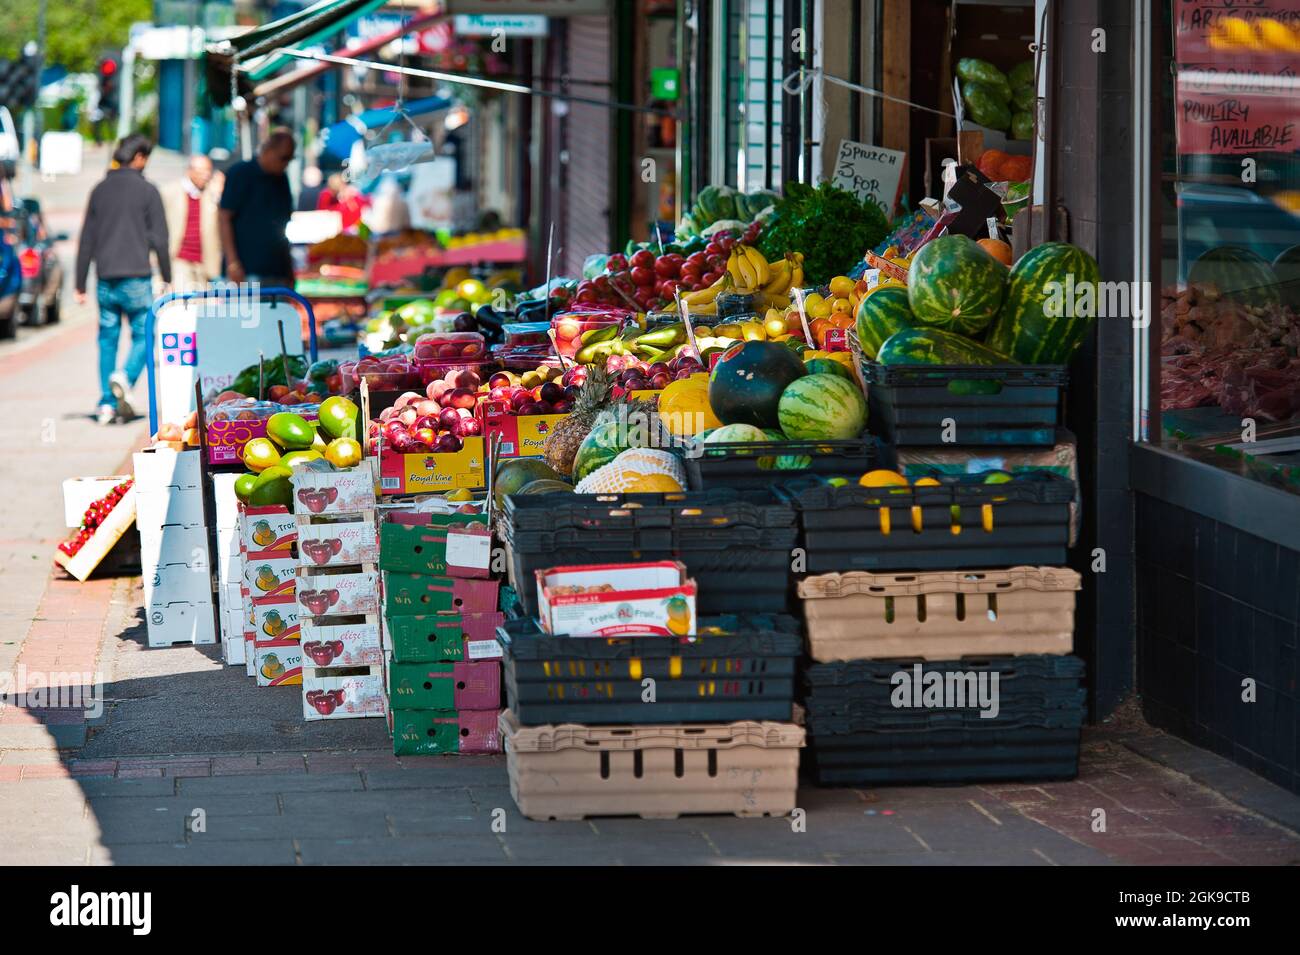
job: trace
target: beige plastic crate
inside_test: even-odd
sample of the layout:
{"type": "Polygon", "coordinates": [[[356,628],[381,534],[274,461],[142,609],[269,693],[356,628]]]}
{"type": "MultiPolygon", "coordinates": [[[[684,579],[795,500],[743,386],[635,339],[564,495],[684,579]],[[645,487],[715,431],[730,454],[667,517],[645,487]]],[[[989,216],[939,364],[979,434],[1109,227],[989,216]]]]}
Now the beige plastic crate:
{"type": "Polygon", "coordinates": [[[584,726],[573,724],[522,727],[508,709],[500,715],[499,724],[505,746],[511,792],[523,815],[533,819],[574,820],[594,816],[638,815],[644,818],[674,818],[683,814],[730,813],[739,816],[786,815],[795,808],[800,747],[804,746],[804,728],[791,723],[763,722],[650,726],[584,726]]]}
{"type": "Polygon", "coordinates": [[[953,660],[968,656],[1040,654],[1067,654],[1072,652],[1076,593],[1081,587],[1081,575],[1069,568],[1020,566],[1002,570],[921,572],[908,574],[843,573],[808,577],[799,583],[798,592],[803,601],[811,656],[816,662],[902,658],[953,660]]]}

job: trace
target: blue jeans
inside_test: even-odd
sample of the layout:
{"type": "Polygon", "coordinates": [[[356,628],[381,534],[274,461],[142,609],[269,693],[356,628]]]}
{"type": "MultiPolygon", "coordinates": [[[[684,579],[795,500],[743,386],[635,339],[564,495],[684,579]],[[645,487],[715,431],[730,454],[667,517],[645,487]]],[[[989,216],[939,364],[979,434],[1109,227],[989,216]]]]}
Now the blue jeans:
{"type": "Polygon", "coordinates": [[[153,298],[151,277],[99,279],[96,289],[97,302],[100,312],[98,337],[101,396],[99,404],[117,407],[111,391],[110,378],[115,371],[122,319],[126,319],[131,329],[131,343],[124,369],[129,382],[133,386],[143,372],[146,359],[146,322],[153,298]]]}

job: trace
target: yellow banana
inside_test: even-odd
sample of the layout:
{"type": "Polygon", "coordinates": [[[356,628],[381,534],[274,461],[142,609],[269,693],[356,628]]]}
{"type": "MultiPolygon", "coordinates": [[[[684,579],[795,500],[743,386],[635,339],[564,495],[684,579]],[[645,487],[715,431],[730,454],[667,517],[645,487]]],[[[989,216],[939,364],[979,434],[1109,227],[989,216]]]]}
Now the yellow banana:
{"type": "Polygon", "coordinates": [[[803,286],[804,280],[804,274],[802,266],[802,255],[796,252],[796,260],[791,272],[789,288],[799,288],[803,286]]]}
{"type": "Polygon", "coordinates": [[[770,280],[763,286],[762,290],[766,295],[782,294],[789,288],[792,271],[792,265],[789,258],[783,257],[780,261],[770,266],[770,280]]]}
{"type": "Polygon", "coordinates": [[[771,272],[770,265],[762,254],[755,247],[742,245],[738,247],[744,257],[756,273],[756,283],[755,288],[761,288],[767,285],[771,278],[771,272]]]}
{"type": "Polygon", "coordinates": [[[752,264],[737,246],[730,254],[727,265],[727,270],[739,288],[752,291],[760,287],[757,281],[758,275],[752,264]]]}
{"type": "MultiPolygon", "coordinates": [[[[718,294],[725,289],[730,282],[730,275],[724,274],[716,282],[705,288],[683,293],[680,297],[681,301],[687,305],[693,313],[700,312],[701,306],[711,305],[718,294]]],[[[664,311],[673,312],[677,311],[677,301],[672,301],[664,311]]]]}

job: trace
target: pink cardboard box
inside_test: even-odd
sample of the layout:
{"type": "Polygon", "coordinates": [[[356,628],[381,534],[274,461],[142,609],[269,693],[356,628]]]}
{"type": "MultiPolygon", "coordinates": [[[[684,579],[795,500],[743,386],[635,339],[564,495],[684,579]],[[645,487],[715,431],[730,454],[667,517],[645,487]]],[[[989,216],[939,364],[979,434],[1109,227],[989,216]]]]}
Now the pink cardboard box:
{"type": "Polygon", "coordinates": [[[308,568],[372,563],[378,560],[379,550],[376,526],[370,521],[351,521],[338,523],[303,525],[298,529],[298,548],[301,566],[308,568]]]}
{"type": "Polygon", "coordinates": [[[318,626],[308,621],[301,631],[301,645],[306,665],[317,667],[367,666],[382,664],[383,660],[379,623],[355,623],[318,626]]]}
{"type": "Polygon", "coordinates": [[[291,479],[295,495],[295,507],[303,513],[315,515],[349,513],[376,508],[374,467],[369,458],[356,467],[342,471],[313,470],[309,464],[295,468],[291,479]]]}
{"type": "Polygon", "coordinates": [[[348,667],[337,670],[306,669],[302,677],[304,719],[308,721],[331,719],[384,716],[387,706],[382,667],[372,666],[356,672],[348,672],[348,667]]]}
{"type": "Polygon", "coordinates": [[[347,574],[306,575],[299,578],[297,593],[300,616],[305,617],[363,614],[376,612],[378,608],[377,574],[372,571],[347,574]]]}
{"type": "MultiPolygon", "coordinates": [[[[229,464],[241,461],[245,445],[253,439],[266,436],[267,417],[210,419],[206,421],[205,440],[210,464],[229,464]]],[[[291,411],[310,421],[317,420],[317,412],[297,409],[293,406],[284,406],[282,410],[291,411]]]]}

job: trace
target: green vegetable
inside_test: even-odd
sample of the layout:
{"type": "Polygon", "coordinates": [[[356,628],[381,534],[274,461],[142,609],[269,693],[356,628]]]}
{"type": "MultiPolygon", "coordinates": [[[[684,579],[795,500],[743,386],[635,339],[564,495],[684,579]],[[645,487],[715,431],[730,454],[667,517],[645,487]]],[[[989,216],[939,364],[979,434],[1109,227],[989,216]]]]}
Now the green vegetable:
{"type": "Polygon", "coordinates": [[[973,58],[962,58],[956,65],[957,74],[964,84],[968,82],[978,82],[986,84],[995,89],[1003,102],[1008,102],[1011,96],[1012,85],[1005,74],[994,65],[986,61],[973,58]]]}
{"type": "Polygon", "coordinates": [[[1034,63],[1031,59],[1021,62],[1011,69],[1007,75],[1008,80],[1012,87],[1032,86],[1034,79],[1034,63]]]}
{"type": "Polygon", "coordinates": [[[820,285],[839,275],[847,275],[867,250],[874,248],[889,234],[890,226],[885,213],[874,203],[861,201],[851,193],[826,182],[814,187],[793,182],[786,184],[784,197],[777,203],[759,238],[758,247],[769,261],[776,261],[788,252],[802,252],[804,257],[805,284],[820,285]]]}
{"type": "MultiPolygon", "coordinates": [[[[284,363],[279,355],[262,360],[263,376],[259,380],[259,368],[257,363],[241,371],[228,389],[250,397],[258,397],[259,381],[267,391],[274,385],[290,386],[284,375],[284,363]]],[[[308,365],[305,357],[301,355],[289,355],[287,361],[290,375],[296,380],[300,380],[306,376],[308,365]]]]}
{"type": "Polygon", "coordinates": [[[967,81],[962,84],[962,94],[974,122],[991,129],[1006,130],[1010,127],[1012,118],[1011,111],[994,86],[977,81],[967,81]]]}
{"type": "Polygon", "coordinates": [[[1024,86],[1013,90],[1012,105],[1016,110],[1028,110],[1032,109],[1036,97],[1033,86],[1024,86]]]}
{"type": "Polygon", "coordinates": [[[1015,112],[1012,117],[1010,131],[1013,139],[1024,140],[1033,139],[1033,112],[1026,110],[1015,112]]]}

